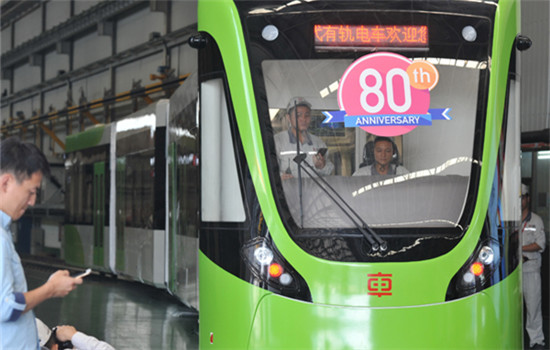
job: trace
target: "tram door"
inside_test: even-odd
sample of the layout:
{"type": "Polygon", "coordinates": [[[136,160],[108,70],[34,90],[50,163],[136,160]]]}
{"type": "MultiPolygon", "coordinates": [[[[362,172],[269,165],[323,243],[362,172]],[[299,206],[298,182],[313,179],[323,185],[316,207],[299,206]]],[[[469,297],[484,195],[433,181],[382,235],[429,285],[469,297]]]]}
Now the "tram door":
{"type": "Polygon", "coordinates": [[[94,170],[93,185],[94,191],[93,196],[93,226],[94,238],[93,264],[97,266],[104,266],[104,234],[106,218],[105,202],[106,194],[106,166],[104,161],[94,163],[94,170]]]}

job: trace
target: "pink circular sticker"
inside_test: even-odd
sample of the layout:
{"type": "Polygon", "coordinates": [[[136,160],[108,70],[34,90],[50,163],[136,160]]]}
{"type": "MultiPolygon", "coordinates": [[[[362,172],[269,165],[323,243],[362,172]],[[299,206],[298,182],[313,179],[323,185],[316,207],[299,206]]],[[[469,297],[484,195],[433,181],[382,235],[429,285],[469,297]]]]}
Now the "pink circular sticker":
{"type": "MultiPolygon", "coordinates": [[[[411,85],[411,80],[415,78],[407,69],[413,62],[407,58],[396,53],[381,52],[366,55],[354,62],[343,74],[338,91],[338,102],[340,110],[344,110],[348,116],[393,115],[424,114],[428,113],[430,102],[430,94],[428,89],[417,89],[411,85]]],[[[398,136],[411,131],[418,126],[406,126],[392,125],[390,126],[361,126],[362,129],[369,133],[381,136],[398,136]]]]}

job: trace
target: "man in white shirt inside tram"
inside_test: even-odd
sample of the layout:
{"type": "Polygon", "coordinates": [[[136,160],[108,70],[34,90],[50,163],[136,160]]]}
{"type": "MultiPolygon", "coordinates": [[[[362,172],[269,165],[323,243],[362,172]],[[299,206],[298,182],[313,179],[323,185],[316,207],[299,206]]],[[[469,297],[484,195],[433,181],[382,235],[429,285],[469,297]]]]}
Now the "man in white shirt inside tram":
{"type": "MultiPolygon", "coordinates": [[[[322,139],[310,133],[308,129],[311,122],[311,105],[308,101],[301,97],[294,97],[288,102],[286,113],[286,119],[290,126],[288,130],[283,131],[275,135],[275,144],[277,148],[279,165],[281,176],[283,180],[298,176],[298,165],[294,160],[297,154],[297,147],[296,140],[300,140],[299,150],[301,154],[307,154],[306,161],[314,168],[316,172],[323,176],[331,175],[334,169],[334,165],[328,158],[327,147],[322,139]],[[299,136],[296,136],[296,124],[298,124],[299,136]]],[[[302,170],[302,176],[307,176],[306,172],[302,170]]],[[[306,168],[310,169],[305,165],[306,168]]]]}

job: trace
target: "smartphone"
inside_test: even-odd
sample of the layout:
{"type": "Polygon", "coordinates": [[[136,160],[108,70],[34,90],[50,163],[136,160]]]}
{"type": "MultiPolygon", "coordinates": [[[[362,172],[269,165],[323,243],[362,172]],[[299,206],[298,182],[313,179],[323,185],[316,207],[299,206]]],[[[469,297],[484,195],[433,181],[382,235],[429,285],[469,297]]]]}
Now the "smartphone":
{"type": "Polygon", "coordinates": [[[327,148],[322,148],[318,150],[317,154],[319,154],[324,157],[327,151],[327,148]]]}
{"type": "Polygon", "coordinates": [[[84,272],[74,276],[74,278],[83,278],[87,276],[92,272],[91,268],[89,268],[84,271],[84,272]]]}

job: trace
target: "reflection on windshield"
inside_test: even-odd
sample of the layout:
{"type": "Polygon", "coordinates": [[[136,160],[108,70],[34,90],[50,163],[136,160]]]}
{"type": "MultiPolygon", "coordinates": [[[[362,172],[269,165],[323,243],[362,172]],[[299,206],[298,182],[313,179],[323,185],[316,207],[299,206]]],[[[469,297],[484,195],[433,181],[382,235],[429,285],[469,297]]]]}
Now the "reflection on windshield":
{"type": "MultiPolygon", "coordinates": [[[[295,223],[301,228],[344,229],[356,226],[307,174],[298,174],[299,169],[293,160],[299,152],[304,155],[305,161],[319,173],[371,228],[425,227],[457,228],[463,211],[473,165],[478,163],[473,157],[473,144],[480,69],[485,68],[478,65],[474,67],[451,65],[435,60],[439,79],[437,87],[430,91],[429,100],[430,111],[442,111],[444,118],[432,121],[430,125],[420,125],[401,135],[383,136],[372,134],[372,128],[350,127],[341,120],[327,118],[327,111],[337,111],[343,107],[338,105],[338,82],[354,62],[344,60],[265,60],[262,64],[278,162],[278,170],[282,181],[283,195],[295,223]],[[300,143],[296,142],[296,124],[300,133],[300,143]]],[[[395,104],[404,104],[402,100],[396,100],[395,104]]],[[[373,85],[367,81],[367,87],[373,85]]]]}
{"type": "MultiPolygon", "coordinates": [[[[443,164],[435,168],[418,171],[412,173],[383,180],[365,186],[356,191],[354,191],[352,195],[355,196],[360,195],[366,191],[383,186],[393,185],[393,184],[410,180],[417,178],[438,175],[444,172],[448,167],[456,165],[460,163],[470,163],[479,164],[478,161],[469,157],[456,157],[458,158],[451,159],[447,161],[443,164]]],[[[357,176],[357,173],[353,174],[357,176]]]]}
{"type": "MultiPolygon", "coordinates": [[[[333,176],[325,179],[359,215],[370,226],[374,228],[383,227],[454,227],[458,225],[464,202],[451,199],[456,198],[465,198],[468,185],[468,177],[453,175],[414,178],[403,181],[396,182],[376,176],[343,177],[333,176]]],[[[302,179],[302,186],[303,192],[302,199],[304,214],[303,228],[354,228],[353,224],[318,186],[309,179],[302,179]]],[[[299,223],[300,199],[296,190],[298,184],[296,178],[283,182],[283,188],[290,211],[299,223]]]]}

